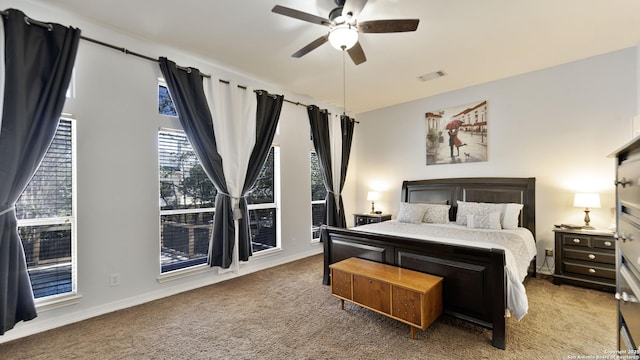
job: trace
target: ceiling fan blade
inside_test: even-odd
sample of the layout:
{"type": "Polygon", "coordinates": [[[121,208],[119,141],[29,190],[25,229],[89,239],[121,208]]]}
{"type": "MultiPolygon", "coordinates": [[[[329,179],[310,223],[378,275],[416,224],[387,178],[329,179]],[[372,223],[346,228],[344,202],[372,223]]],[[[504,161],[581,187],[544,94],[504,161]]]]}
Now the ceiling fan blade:
{"type": "Polygon", "coordinates": [[[366,57],[362,48],[359,42],[357,42],[354,46],[347,50],[348,53],[355,65],[358,65],[366,61],[366,57]]]}
{"type": "Polygon", "coordinates": [[[328,19],[318,16],[293,9],[278,5],[273,7],[272,12],[304,21],[320,25],[328,26],[332,23],[328,19]]]}
{"type": "Polygon", "coordinates": [[[328,34],[324,35],[317,39],[313,41],[293,54],[292,53],[292,57],[299,58],[305,55],[328,41],[328,34]]]}
{"type": "Polygon", "coordinates": [[[343,4],[342,16],[345,17],[351,13],[352,18],[357,18],[363,9],[367,2],[367,0],[346,0],[344,6],[343,4]]]}
{"type": "Polygon", "coordinates": [[[419,19],[402,19],[398,20],[380,20],[366,21],[358,24],[358,28],[359,32],[366,33],[381,33],[404,32],[414,31],[418,28],[419,19]]]}

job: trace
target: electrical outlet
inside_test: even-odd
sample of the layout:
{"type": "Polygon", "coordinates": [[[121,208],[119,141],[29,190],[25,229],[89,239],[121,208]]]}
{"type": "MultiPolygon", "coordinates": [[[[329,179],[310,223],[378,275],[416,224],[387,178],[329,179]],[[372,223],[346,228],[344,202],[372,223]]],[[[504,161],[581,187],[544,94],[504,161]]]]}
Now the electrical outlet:
{"type": "Polygon", "coordinates": [[[546,248],[545,251],[545,255],[549,257],[553,256],[553,249],[551,248],[546,248]]]}
{"type": "Polygon", "coordinates": [[[120,275],[119,273],[115,273],[110,275],[110,286],[112,287],[119,286],[120,284],[120,275]]]}

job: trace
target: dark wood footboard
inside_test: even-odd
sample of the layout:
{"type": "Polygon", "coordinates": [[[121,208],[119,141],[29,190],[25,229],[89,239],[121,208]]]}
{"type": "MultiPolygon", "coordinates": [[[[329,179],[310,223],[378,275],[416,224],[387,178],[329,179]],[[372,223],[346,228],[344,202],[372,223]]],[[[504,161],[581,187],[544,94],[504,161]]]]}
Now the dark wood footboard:
{"type": "Polygon", "coordinates": [[[444,277],[443,296],[444,311],[451,315],[493,330],[492,342],[493,346],[504,349],[506,344],[505,339],[505,323],[506,293],[505,255],[502,249],[487,249],[449,245],[436,242],[384,235],[324,226],[321,230],[321,238],[324,244],[324,271],[323,284],[330,284],[329,265],[351,257],[358,257],[444,277]]]}

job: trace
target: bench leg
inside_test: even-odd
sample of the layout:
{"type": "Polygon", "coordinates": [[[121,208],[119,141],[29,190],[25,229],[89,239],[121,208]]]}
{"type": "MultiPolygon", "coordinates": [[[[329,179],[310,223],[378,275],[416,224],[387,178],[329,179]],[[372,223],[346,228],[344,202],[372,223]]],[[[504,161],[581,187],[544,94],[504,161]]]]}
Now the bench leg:
{"type": "Polygon", "coordinates": [[[340,306],[341,310],[344,310],[344,299],[340,299],[340,306]]]}
{"type": "Polygon", "coordinates": [[[412,326],[410,326],[411,332],[411,337],[414,341],[415,340],[417,339],[416,334],[416,328],[412,326]]]}

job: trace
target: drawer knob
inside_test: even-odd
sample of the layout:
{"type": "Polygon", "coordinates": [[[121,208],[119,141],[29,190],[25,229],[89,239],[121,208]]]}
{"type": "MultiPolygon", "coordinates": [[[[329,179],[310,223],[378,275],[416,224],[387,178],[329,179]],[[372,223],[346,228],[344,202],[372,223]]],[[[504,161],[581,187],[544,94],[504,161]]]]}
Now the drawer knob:
{"type": "Polygon", "coordinates": [[[594,274],[596,273],[596,270],[592,268],[591,267],[588,271],[589,273],[594,274]]]}
{"type": "Polygon", "coordinates": [[[623,176],[622,180],[616,181],[614,181],[614,185],[621,185],[624,189],[626,186],[627,185],[632,185],[632,181],[630,179],[628,180],[624,177],[623,176]]]}
{"type": "Polygon", "coordinates": [[[596,257],[596,255],[594,254],[589,254],[588,257],[589,259],[594,260],[596,257]]]}
{"type": "Polygon", "coordinates": [[[608,241],[606,241],[605,240],[604,245],[609,247],[612,246],[612,242],[608,241]]]}
{"type": "Polygon", "coordinates": [[[576,238],[574,238],[573,241],[574,243],[578,244],[582,241],[580,239],[576,238]]]}
{"type": "Polygon", "coordinates": [[[638,298],[632,295],[630,295],[623,291],[622,294],[618,293],[615,294],[615,298],[618,300],[622,300],[625,303],[629,302],[634,303],[639,303],[638,298]]]}

